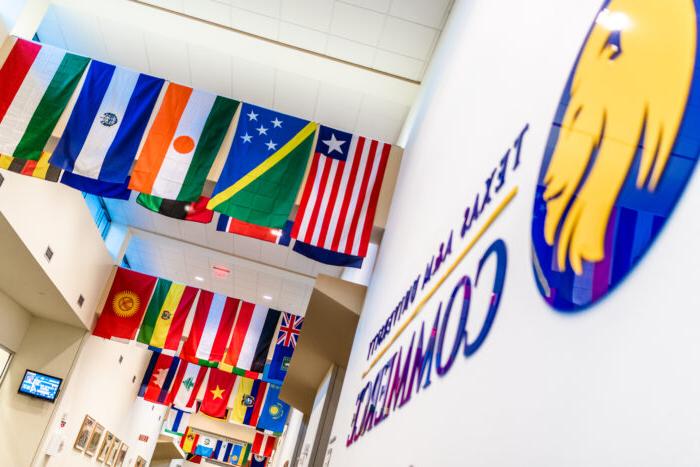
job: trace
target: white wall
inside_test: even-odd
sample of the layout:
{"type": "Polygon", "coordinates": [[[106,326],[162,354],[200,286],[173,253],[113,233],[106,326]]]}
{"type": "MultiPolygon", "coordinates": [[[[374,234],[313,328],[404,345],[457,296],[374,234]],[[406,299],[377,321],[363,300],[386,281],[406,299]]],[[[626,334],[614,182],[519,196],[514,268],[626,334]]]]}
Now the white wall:
{"type": "Polygon", "coordinates": [[[0,315],[2,318],[2,324],[0,327],[0,345],[1,345],[14,352],[18,350],[30,324],[31,318],[31,314],[0,290],[0,315]]]}
{"type": "Polygon", "coordinates": [[[52,183],[3,170],[4,183],[0,187],[0,210],[34,257],[86,327],[91,329],[96,310],[112,270],[114,262],[97,229],[80,192],[59,183],[52,183]],[[50,262],[45,261],[44,256],[47,246],[52,248],[54,255],[50,262]],[[81,294],[86,298],[83,306],[79,307],[76,302],[81,294]]]}
{"type": "MultiPolygon", "coordinates": [[[[406,151],[383,243],[358,327],[333,430],[338,440],[331,466],[432,466],[643,467],[700,465],[700,314],[700,296],[695,293],[700,252],[696,245],[700,229],[700,179],[695,175],[667,226],[640,265],[612,294],[586,312],[568,316],[554,311],[541,299],[532,273],[530,233],[535,186],[553,116],[576,56],[603,1],[599,0],[534,0],[523,2],[500,0],[457,1],[406,151]],[[412,335],[425,319],[429,331],[440,301],[448,299],[454,282],[464,273],[474,278],[479,260],[487,247],[499,237],[508,245],[508,265],[504,290],[496,321],[481,349],[470,358],[458,357],[450,372],[440,378],[433,367],[432,384],[349,447],[345,447],[360,390],[399,347],[407,349],[412,335]],[[524,143],[520,167],[496,202],[517,185],[519,194],[366,378],[368,345],[412,280],[420,273],[451,229],[459,230],[465,207],[471,203],[500,159],[527,122],[531,126],[524,143]]],[[[474,292],[468,330],[477,333],[489,298],[481,284],[474,292]]],[[[473,236],[473,230],[463,241],[456,235],[450,264],[473,236]]],[[[487,285],[493,281],[494,267],[488,265],[481,280],[487,285]]],[[[452,336],[457,325],[453,316],[447,335],[452,336]]]]}
{"type": "Polygon", "coordinates": [[[287,466],[291,467],[296,446],[298,441],[303,420],[303,413],[300,411],[292,408],[288,419],[286,428],[282,438],[278,441],[278,445],[272,460],[274,464],[270,467],[285,467],[285,462],[288,462],[287,466]]]}
{"type": "Polygon", "coordinates": [[[0,387],[0,457],[2,465],[22,467],[29,466],[54,410],[54,404],[19,394],[17,392],[26,369],[30,369],[62,378],[67,378],[85,332],[81,329],[39,318],[32,317],[26,332],[15,354],[7,375],[0,387]]]}
{"type": "Polygon", "coordinates": [[[327,399],[334,367],[331,367],[318,387],[311,412],[298,460],[297,467],[307,467],[311,464],[314,445],[322,420],[323,410],[327,399]]]}
{"type": "Polygon", "coordinates": [[[138,389],[151,353],[142,347],[106,340],[89,335],[79,355],[67,386],[48,429],[49,433],[41,447],[35,465],[54,467],[74,467],[95,465],[94,457],[89,457],[72,448],[85,414],[89,415],[128,445],[127,465],[139,455],[148,460],[153,452],[166,410],[164,406],[149,403],[137,398],[138,389]],[[49,440],[56,435],[64,440],[64,447],[56,456],[44,456],[49,440]],[[149,438],[146,442],[137,440],[141,433],[149,438]],[[64,416],[67,422],[64,428],[59,427],[64,416]]]}

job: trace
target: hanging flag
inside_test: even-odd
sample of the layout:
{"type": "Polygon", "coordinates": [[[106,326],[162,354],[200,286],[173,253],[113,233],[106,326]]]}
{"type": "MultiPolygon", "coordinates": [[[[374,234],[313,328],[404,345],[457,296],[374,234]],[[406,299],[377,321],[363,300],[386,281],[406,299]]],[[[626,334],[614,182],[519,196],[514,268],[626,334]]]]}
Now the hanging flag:
{"type": "Polygon", "coordinates": [[[236,380],[233,390],[233,398],[228,418],[229,422],[255,426],[258,422],[260,414],[263,409],[268,384],[262,381],[239,376],[236,380]]]}
{"type": "Polygon", "coordinates": [[[358,268],[358,269],[362,267],[363,261],[362,257],[344,254],[306,244],[297,239],[294,243],[293,250],[298,253],[309,258],[322,263],[334,266],[358,268]]]}
{"type": "Polygon", "coordinates": [[[212,456],[216,442],[215,438],[205,435],[200,434],[194,454],[209,458],[212,456]]]}
{"type": "Polygon", "coordinates": [[[282,322],[279,329],[275,345],[271,362],[265,368],[265,380],[271,382],[282,384],[286,376],[292,356],[296,346],[303,322],[303,318],[293,314],[284,312],[282,315],[282,322]]]}
{"type": "Polygon", "coordinates": [[[267,458],[263,456],[257,455],[253,455],[251,461],[251,467],[266,467],[267,465],[267,458]]]}
{"type": "Polygon", "coordinates": [[[283,229],[273,229],[241,221],[220,213],[217,225],[217,231],[231,233],[258,239],[285,246],[289,246],[291,238],[290,237],[291,230],[293,225],[291,221],[287,221],[283,229]]]}
{"type": "Polygon", "coordinates": [[[264,371],[265,364],[275,330],[279,321],[280,312],[261,305],[257,305],[247,302],[242,302],[231,339],[225,356],[219,366],[223,369],[251,377],[257,377],[257,375],[250,375],[249,372],[260,373],[264,371]]]}
{"type": "Polygon", "coordinates": [[[0,153],[22,159],[39,160],[51,135],[61,115],[65,109],[90,59],[69,53],[60,49],[16,38],[10,38],[3,47],[12,47],[0,70],[0,153]]]}
{"type": "Polygon", "coordinates": [[[243,104],[232,146],[208,207],[214,210],[248,223],[274,228],[283,228],[289,216],[299,189],[310,154],[317,124],[249,104],[243,104]]]}
{"type": "Polygon", "coordinates": [[[142,381],[138,395],[147,401],[163,405],[169,405],[168,396],[180,362],[179,358],[164,354],[160,352],[153,352],[142,381]]]}
{"type": "Polygon", "coordinates": [[[217,439],[211,456],[211,459],[217,460],[222,462],[226,462],[228,458],[227,451],[229,455],[232,447],[232,443],[224,441],[220,439],[217,439]]]}
{"type": "Polygon", "coordinates": [[[284,430],[288,415],[290,411],[290,406],[286,403],[279,399],[279,393],[282,387],[272,383],[268,386],[263,408],[256,426],[258,429],[262,429],[281,434],[284,430]]]}
{"type": "Polygon", "coordinates": [[[92,194],[103,197],[116,199],[129,200],[132,191],[128,189],[129,178],[126,182],[120,183],[108,182],[85,177],[64,171],[60,181],[61,183],[83,192],[92,194]]]}
{"type": "Polygon", "coordinates": [[[157,281],[155,277],[150,276],[126,269],[118,268],[101,314],[93,331],[93,335],[105,338],[117,338],[133,340],[145,311],[146,307],[157,281]]]}
{"type": "Polygon", "coordinates": [[[236,375],[221,371],[215,368],[210,368],[208,380],[204,396],[199,411],[209,416],[221,419],[225,418],[233,387],[236,380],[236,375]]]}
{"type": "Polygon", "coordinates": [[[245,465],[249,451],[249,444],[242,445],[240,444],[231,444],[231,450],[227,457],[225,458],[225,462],[228,462],[234,465],[245,465]]]}
{"type": "Polygon", "coordinates": [[[188,338],[183,347],[181,357],[190,362],[206,366],[216,366],[223,357],[231,332],[240,300],[201,290],[192,326],[188,338]]]}
{"type": "Polygon", "coordinates": [[[233,100],[170,82],[166,91],[160,107],[146,138],[132,173],[130,188],[140,192],[172,200],[195,202],[200,196],[208,173],[221,146],[239,103],[233,100]]]}
{"type": "Polygon", "coordinates": [[[180,284],[162,278],[158,280],[138,335],[137,340],[151,347],[177,351],[180,343],[185,323],[197,294],[198,289],[180,284]]]}
{"type": "Polygon", "coordinates": [[[20,159],[5,155],[0,155],[0,168],[24,175],[53,182],[58,182],[61,174],[61,169],[50,164],[49,161],[51,154],[47,152],[43,152],[39,160],[30,160],[20,159]]]}
{"type": "Polygon", "coordinates": [[[191,453],[195,452],[198,442],[199,438],[199,434],[195,432],[189,427],[187,427],[186,431],[180,442],[180,446],[185,453],[191,453]]]}
{"type": "Polygon", "coordinates": [[[89,178],[116,183],[124,183],[129,173],[148,122],[165,80],[93,60],[90,65],[84,82],[63,134],[59,141],[51,159],[51,163],[67,171],[89,178]]]}
{"type": "Polygon", "coordinates": [[[256,431],[253,442],[251,450],[252,454],[267,457],[271,457],[276,444],[277,438],[271,435],[257,431],[256,431]]]}
{"type": "Polygon", "coordinates": [[[170,401],[172,405],[180,409],[188,411],[193,411],[198,394],[207,373],[208,368],[191,363],[182,360],[173,384],[171,393],[172,397],[170,401]]]}
{"type": "Polygon", "coordinates": [[[170,407],[167,418],[164,424],[163,429],[164,433],[165,433],[177,436],[183,436],[186,429],[189,424],[190,413],[173,407],[170,407]]]}
{"type": "Polygon", "coordinates": [[[207,224],[213,220],[213,211],[207,209],[208,197],[200,197],[198,201],[192,202],[168,200],[154,196],[141,193],[136,199],[137,203],[145,208],[171,218],[207,224]]]}
{"type": "Polygon", "coordinates": [[[362,257],[366,256],[378,200],[391,145],[327,127],[321,126],[314,156],[292,232],[292,237],[308,245],[353,257],[362,257]]]}

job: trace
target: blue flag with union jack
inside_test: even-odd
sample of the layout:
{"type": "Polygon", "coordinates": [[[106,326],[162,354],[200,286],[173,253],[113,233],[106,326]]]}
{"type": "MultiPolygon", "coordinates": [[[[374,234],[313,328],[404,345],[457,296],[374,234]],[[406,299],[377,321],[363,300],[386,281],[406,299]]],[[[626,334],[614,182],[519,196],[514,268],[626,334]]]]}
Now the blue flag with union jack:
{"type": "Polygon", "coordinates": [[[301,330],[303,322],[303,317],[284,312],[282,318],[282,320],[275,345],[272,359],[269,365],[266,365],[264,377],[265,380],[273,383],[282,384],[286,376],[291,358],[295,349],[301,330]]]}

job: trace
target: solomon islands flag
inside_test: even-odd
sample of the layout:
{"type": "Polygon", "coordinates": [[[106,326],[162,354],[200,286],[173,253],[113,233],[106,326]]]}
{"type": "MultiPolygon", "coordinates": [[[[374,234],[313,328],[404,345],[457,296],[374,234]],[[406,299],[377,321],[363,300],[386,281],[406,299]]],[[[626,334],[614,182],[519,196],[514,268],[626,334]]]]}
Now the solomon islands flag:
{"type": "Polygon", "coordinates": [[[97,61],[92,61],[85,80],[64,132],[51,158],[51,163],[67,171],[86,177],[114,183],[123,183],[128,175],[151,114],[165,80],[97,61]]]}
{"type": "Polygon", "coordinates": [[[288,219],[301,184],[312,147],[317,125],[318,124],[249,104],[243,104],[233,143],[221,175],[216,185],[208,208],[245,222],[271,228],[283,229],[288,219]]]}

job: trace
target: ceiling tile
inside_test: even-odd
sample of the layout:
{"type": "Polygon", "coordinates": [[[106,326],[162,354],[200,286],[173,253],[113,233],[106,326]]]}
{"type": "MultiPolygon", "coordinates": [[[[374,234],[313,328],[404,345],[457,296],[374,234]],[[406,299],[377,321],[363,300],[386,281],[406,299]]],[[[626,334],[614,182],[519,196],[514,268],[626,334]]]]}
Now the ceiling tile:
{"type": "Polygon", "coordinates": [[[396,18],[388,17],[386,23],[379,45],[380,49],[382,49],[422,60],[428,59],[438,32],[434,29],[396,18]]]}
{"type": "Polygon", "coordinates": [[[100,23],[102,27],[102,33],[105,38],[106,48],[109,54],[110,62],[142,72],[148,72],[150,68],[145,45],[143,33],[140,30],[129,25],[115,22],[107,18],[100,18],[100,23]]]}
{"type": "Polygon", "coordinates": [[[184,3],[182,11],[186,14],[208,21],[216,23],[220,22],[224,19],[230,17],[231,9],[230,7],[215,0],[184,0],[184,3]]]}
{"type": "Polygon", "coordinates": [[[361,93],[333,85],[329,83],[322,83],[320,90],[317,110],[316,115],[316,120],[335,128],[347,131],[353,130],[355,126],[362,97],[361,93]]]}
{"type": "Polygon", "coordinates": [[[269,242],[262,242],[261,245],[261,261],[270,264],[283,266],[286,263],[287,257],[289,254],[289,248],[281,245],[277,245],[269,242]]]}
{"type": "Polygon", "coordinates": [[[72,52],[100,60],[104,60],[107,56],[106,50],[104,46],[104,40],[100,32],[100,28],[95,17],[81,17],[72,14],[70,10],[60,7],[56,7],[54,13],[66,44],[66,48],[72,52]]]}
{"type": "Polygon", "coordinates": [[[393,0],[341,0],[345,3],[351,4],[362,7],[374,10],[383,13],[387,13],[393,0]]]}
{"type": "Polygon", "coordinates": [[[442,27],[449,7],[453,0],[393,0],[389,14],[405,19],[436,28],[442,27]]]}
{"type": "Polygon", "coordinates": [[[246,60],[238,58],[233,58],[233,97],[240,100],[262,106],[271,107],[274,99],[274,76],[275,70],[271,67],[246,60]]]}
{"type": "Polygon", "coordinates": [[[368,67],[371,67],[376,53],[376,48],[336,36],[329,36],[326,52],[328,55],[353,63],[368,67]]]}
{"type": "Polygon", "coordinates": [[[64,38],[57,18],[55,12],[55,6],[50,5],[37,31],[37,35],[41,42],[66,49],[67,45],[64,38]]]}
{"type": "Polygon", "coordinates": [[[143,2],[163,8],[171,9],[181,11],[184,9],[184,0],[141,0],[143,2]]]}
{"type": "Polygon", "coordinates": [[[234,240],[234,248],[235,254],[247,258],[255,260],[259,260],[261,253],[261,241],[251,238],[243,236],[235,235],[234,240]]]}
{"type": "Polygon", "coordinates": [[[351,63],[356,63],[363,66],[371,67],[374,60],[374,56],[377,50],[376,48],[340,37],[334,36],[328,36],[328,45],[325,52],[329,55],[351,63]]]}
{"type": "Polygon", "coordinates": [[[328,31],[332,15],[333,3],[331,0],[281,0],[281,19],[287,21],[321,31],[328,31]]]}
{"type": "Polygon", "coordinates": [[[319,81],[295,74],[282,71],[277,71],[274,99],[274,106],[275,110],[310,120],[314,117],[320,84],[319,81]]]}
{"type": "Polygon", "coordinates": [[[227,97],[231,97],[232,78],[232,74],[229,57],[226,57],[222,60],[221,54],[212,49],[190,44],[189,47],[189,56],[191,64],[192,79],[192,83],[194,87],[209,91],[227,97]]]}
{"type": "Polygon", "coordinates": [[[279,17],[280,11],[280,0],[227,0],[228,3],[236,7],[252,11],[264,15],[272,17],[279,17]]]}
{"type": "Polygon", "coordinates": [[[373,11],[339,2],[335,6],[330,31],[331,34],[369,45],[377,45],[380,37],[386,16],[373,11]]]}
{"type": "Polygon", "coordinates": [[[327,41],[327,35],[321,32],[287,22],[281,21],[279,25],[279,35],[278,40],[282,42],[314,52],[320,53],[324,53],[327,41]]]}
{"type": "Polygon", "coordinates": [[[146,45],[151,74],[153,74],[184,85],[191,86],[191,79],[187,49],[185,42],[153,34],[147,34],[146,39],[146,45]]]}
{"type": "Polygon", "coordinates": [[[232,8],[230,14],[230,27],[256,35],[276,40],[278,36],[279,26],[279,19],[273,18],[246,10],[239,8],[232,8]]]}
{"type": "Polygon", "coordinates": [[[374,67],[379,70],[397,75],[404,76],[410,79],[418,80],[423,72],[425,62],[406,56],[382,50],[378,50],[374,62],[374,67]]]}
{"type": "Polygon", "coordinates": [[[376,138],[388,143],[394,144],[398,138],[407,114],[410,107],[379,99],[365,99],[361,107],[356,130],[359,133],[371,137],[376,138]]]}

